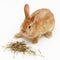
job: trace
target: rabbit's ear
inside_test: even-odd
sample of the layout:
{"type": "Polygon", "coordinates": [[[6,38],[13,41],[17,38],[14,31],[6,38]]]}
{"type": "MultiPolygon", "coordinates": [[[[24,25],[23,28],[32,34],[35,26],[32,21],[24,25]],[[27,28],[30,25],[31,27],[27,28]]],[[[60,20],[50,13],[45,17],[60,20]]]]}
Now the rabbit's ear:
{"type": "Polygon", "coordinates": [[[30,18],[29,6],[28,4],[25,4],[24,8],[25,18],[30,18]]]}

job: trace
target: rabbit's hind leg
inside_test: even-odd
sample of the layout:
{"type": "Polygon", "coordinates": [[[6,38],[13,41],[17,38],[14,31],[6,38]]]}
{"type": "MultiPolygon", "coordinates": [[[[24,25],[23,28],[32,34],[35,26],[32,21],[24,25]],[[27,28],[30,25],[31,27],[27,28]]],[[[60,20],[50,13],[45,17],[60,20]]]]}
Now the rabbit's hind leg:
{"type": "Polygon", "coordinates": [[[52,32],[48,32],[44,34],[45,37],[50,38],[52,36],[52,32]]]}

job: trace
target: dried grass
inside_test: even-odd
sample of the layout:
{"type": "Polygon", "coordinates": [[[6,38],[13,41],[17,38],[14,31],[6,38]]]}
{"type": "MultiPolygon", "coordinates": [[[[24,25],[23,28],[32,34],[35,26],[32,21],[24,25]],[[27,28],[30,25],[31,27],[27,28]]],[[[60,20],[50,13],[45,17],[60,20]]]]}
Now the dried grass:
{"type": "Polygon", "coordinates": [[[18,41],[14,42],[11,42],[9,45],[8,43],[6,48],[8,48],[13,51],[16,52],[21,52],[26,53],[27,52],[29,54],[36,55],[35,51],[31,50],[30,47],[27,46],[25,42],[21,41],[23,42],[19,42],[18,41]]]}

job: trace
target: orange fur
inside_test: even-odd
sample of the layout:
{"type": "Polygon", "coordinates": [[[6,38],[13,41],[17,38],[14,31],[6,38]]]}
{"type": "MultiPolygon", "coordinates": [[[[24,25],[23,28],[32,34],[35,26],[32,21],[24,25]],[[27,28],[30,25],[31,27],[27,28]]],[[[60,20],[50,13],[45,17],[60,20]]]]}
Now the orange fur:
{"type": "MultiPolygon", "coordinates": [[[[43,35],[47,36],[51,33],[48,32],[52,32],[53,29],[55,24],[54,16],[52,12],[48,9],[44,8],[38,10],[33,13],[32,14],[30,17],[29,5],[27,3],[24,7],[25,19],[22,25],[21,32],[22,36],[26,36],[24,37],[34,40],[31,42],[37,43],[38,41],[38,37],[42,36],[43,35]],[[31,28],[29,28],[30,25],[31,28]]],[[[19,36],[18,34],[17,36],[19,36]]]]}

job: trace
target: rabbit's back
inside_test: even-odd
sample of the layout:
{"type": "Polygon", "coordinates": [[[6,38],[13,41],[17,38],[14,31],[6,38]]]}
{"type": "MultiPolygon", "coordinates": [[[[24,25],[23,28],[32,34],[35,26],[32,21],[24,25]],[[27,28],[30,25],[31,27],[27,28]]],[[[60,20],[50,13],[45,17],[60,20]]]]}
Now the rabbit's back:
{"type": "Polygon", "coordinates": [[[31,18],[31,19],[35,19],[35,17],[39,18],[43,18],[48,14],[50,16],[52,16],[53,15],[51,11],[49,9],[43,8],[41,9],[39,9],[32,13],[31,18]]]}
{"type": "Polygon", "coordinates": [[[54,17],[51,11],[47,9],[43,8],[44,9],[40,9],[36,11],[33,13],[32,12],[31,18],[33,21],[37,21],[35,23],[37,26],[37,30],[39,34],[40,31],[40,34],[43,34],[49,31],[53,30],[54,24],[54,17]]]}

